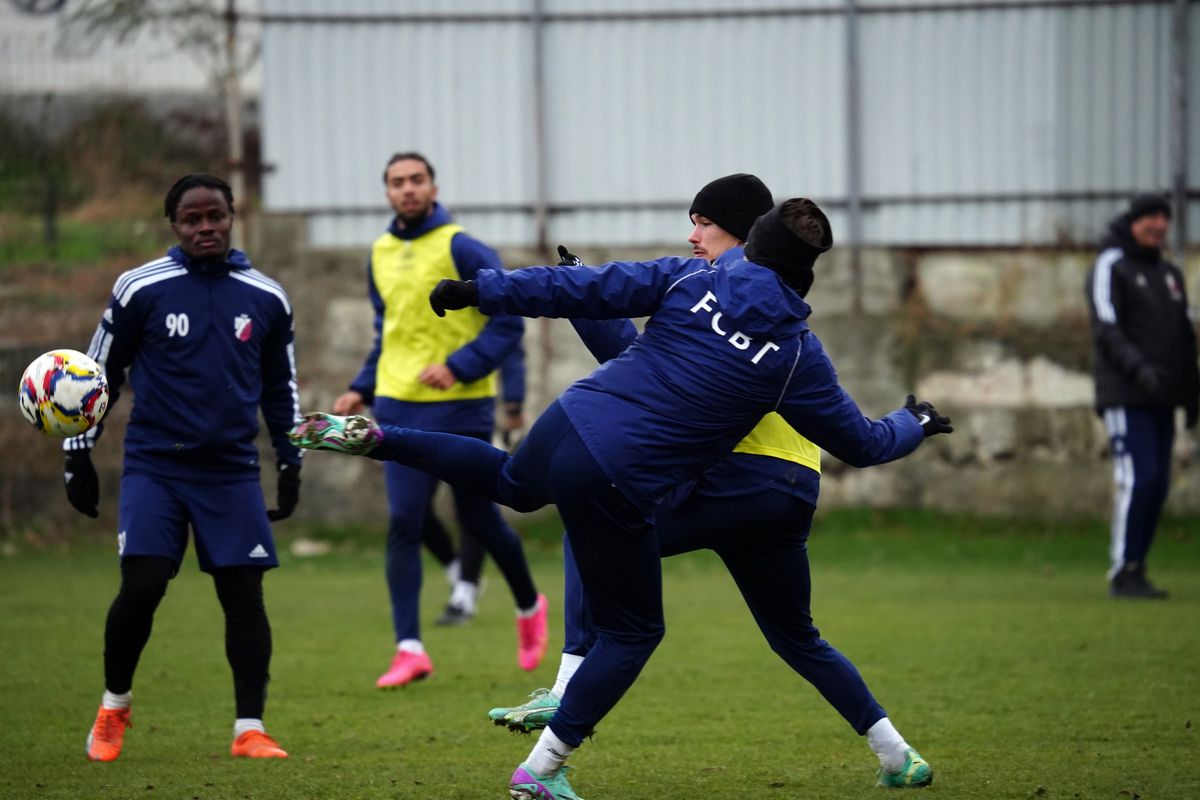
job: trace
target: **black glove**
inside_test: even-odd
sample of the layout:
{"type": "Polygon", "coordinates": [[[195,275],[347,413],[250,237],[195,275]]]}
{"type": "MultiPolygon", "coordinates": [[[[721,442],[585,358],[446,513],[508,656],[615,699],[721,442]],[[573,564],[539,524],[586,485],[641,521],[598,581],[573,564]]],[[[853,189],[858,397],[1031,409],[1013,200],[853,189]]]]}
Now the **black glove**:
{"type": "Polygon", "coordinates": [[[926,438],[941,433],[952,433],[953,429],[950,424],[951,421],[949,417],[939,415],[935,408],[928,401],[917,402],[914,396],[910,394],[906,397],[905,409],[915,416],[920,424],[926,438]]]}
{"type": "Polygon", "coordinates": [[[280,461],[277,466],[278,471],[277,480],[277,508],[266,511],[268,520],[273,522],[283,520],[291,516],[299,501],[301,480],[300,475],[300,464],[293,464],[280,461]]]}
{"type": "Polygon", "coordinates": [[[1139,387],[1153,400],[1161,400],[1167,387],[1166,375],[1162,369],[1152,364],[1142,364],[1135,372],[1135,380],[1139,387]]]}
{"type": "Polygon", "coordinates": [[[560,244],[557,248],[560,259],[558,266],[583,266],[584,262],[579,258],[568,251],[566,247],[560,244]]]}
{"type": "Polygon", "coordinates": [[[430,304],[438,317],[445,317],[445,310],[457,310],[472,306],[478,306],[479,300],[478,288],[474,281],[467,281],[443,279],[435,287],[430,295],[430,304]]]}
{"type": "Polygon", "coordinates": [[[99,485],[98,476],[91,459],[89,450],[70,451],[65,457],[64,478],[68,501],[77,511],[91,518],[98,518],[99,485]]]}
{"type": "Polygon", "coordinates": [[[1185,407],[1185,424],[1188,429],[1194,429],[1200,419],[1200,398],[1193,398],[1185,407]]]}

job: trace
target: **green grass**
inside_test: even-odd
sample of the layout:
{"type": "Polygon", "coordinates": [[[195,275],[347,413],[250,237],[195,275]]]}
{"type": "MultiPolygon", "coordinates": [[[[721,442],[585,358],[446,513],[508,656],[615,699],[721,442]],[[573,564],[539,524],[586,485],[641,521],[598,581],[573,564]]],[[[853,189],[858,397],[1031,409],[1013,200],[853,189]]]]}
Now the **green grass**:
{"type": "MultiPolygon", "coordinates": [[[[100,693],[103,616],[118,583],[114,557],[91,547],[0,559],[0,798],[501,798],[511,771],[533,743],[487,724],[487,708],[518,703],[533,688],[551,684],[558,661],[553,655],[532,675],[516,668],[511,608],[493,568],[480,616],[470,627],[446,630],[427,624],[425,635],[438,672],[427,682],[388,694],[372,687],[391,654],[387,601],[378,546],[359,537],[341,542],[334,555],[287,562],[266,581],[276,645],[267,725],[293,755],[282,763],[234,762],[228,755],[232,718],[231,679],[223,656],[219,606],[191,556],[163,602],[136,680],[134,724],[119,762],[88,764],[82,745],[100,693]]],[[[1106,533],[1100,523],[1054,526],[895,513],[844,512],[820,516],[813,541],[814,613],[824,635],[855,662],[898,727],[935,767],[936,781],[922,796],[950,798],[1099,798],[1152,800],[1199,797],[1200,653],[1200,551],[1195,520],[1171,521],[1160,534],[1152,577],[1173,592],[1166,603],[1114,602],[1104,595],[1106,533]]],[[[876,798],[873,755],[828,705],[768,650],[717,559],[702,552],[664,562],[668,636],[636,685],[573,759],[575,788],[588,798],[876,798]]],[[[534,570],[553,607],[562,596],[558,557],[543,530],[532,534],[534,570]]],[[[445,600],[445,582],[432,570],[425,588],[423,618],[429,622],[445,600]]]]}
{"type": "Polygon", "coordinates": [[[0,274],[10,267],[34,265],[55,270],[66,276],[81,268],[91,267],[97,262],[123,257],[136,261],[158,255],[171,243],[169,229],[154,218],[90,222],[61,217],[57,220],[57,241],[52,245],[45,241],[43,221],[38,217],[9,215],[0,221],[0,274]]]}

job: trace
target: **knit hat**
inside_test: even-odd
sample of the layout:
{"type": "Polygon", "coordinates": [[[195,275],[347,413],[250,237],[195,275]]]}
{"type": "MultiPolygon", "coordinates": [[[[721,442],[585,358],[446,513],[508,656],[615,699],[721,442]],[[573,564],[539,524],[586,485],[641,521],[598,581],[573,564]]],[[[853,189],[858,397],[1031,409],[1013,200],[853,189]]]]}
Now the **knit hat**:
{"type": "Polygon", "coordinates": [[[688,212],[689,220],[695,213],[704,216],[741,241],[745,241],[755,220],[772,208],[773,200],[771,192],[759,178],[750,174],[738,173],[716,179],[707,184],[696,195],[688,212]]]}
{"type": "Polygon", "coordinates": [[[1133,222],[1142,217],[1160,213],[1164,214],[1169,218],[1171,214],[1171,208],[1168,202],[1161,196],[1152,194],[1143,194],[1132,200],[1128,212],[1129,221],[1133,222]]]}
{"type": "Polygon", "coordinates": [[[793,198],[776,206],[758,218],[753,225],[745,246],[745,257],[752,262],[768,267],[777,273],[803,297],[811,287],[814,279],[813,266],[817,258],[832,247],[833,241],[831,229],[827,218],[818,206],[810,200],[803,198],[793,198]],[[803,240],[784,220],[784,211],[791,212],[798,206],[823,230],[819,242],[813,243],[803,240]]]}

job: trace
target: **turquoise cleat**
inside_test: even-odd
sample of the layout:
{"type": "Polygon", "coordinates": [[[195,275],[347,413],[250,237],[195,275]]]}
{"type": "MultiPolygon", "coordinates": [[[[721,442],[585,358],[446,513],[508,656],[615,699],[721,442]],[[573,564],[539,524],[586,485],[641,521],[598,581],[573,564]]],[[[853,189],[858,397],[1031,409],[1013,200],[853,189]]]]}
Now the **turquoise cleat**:
{"type": "Polygon", "coordinates": [[[512,775],[509,791],[510,797],[514,800],[583,800],[572,788],[566,778],[566,771],[571,768],[564,766],[551,775],[544,777],[537,775],[526,763],[522,763],[512,775]]]}
{"type": "Polygon", "coordinates": [[[537,689],[530,695],[532,699],[517,707],[492,708],[487,714],[495,725],[503,725],[516,732],[528,732],[547,727],[560,703],[560,698],[552,693],[548,688],[537,689]]]}
{"type": "Polygon", "coordinates": [[[291,443],[303,449],[316,450],[330,450],[351,455],[365,455],[383,441],[383,432],[379,425],[369,418],[361,416],[337,416],[320,412],[305,413],[301,422],[289,431],[288,438],[291,443]]]}
{"type": "Polygon", "coordinates": [[[886,772],[881,768],[878,773],[877,786],[885,788],[916,788],[930,785],[934,777],[930,766],[913,748],[908,748],[905,753],[906,757],[905,763],[899,771],[894,773],[886,772]]]}

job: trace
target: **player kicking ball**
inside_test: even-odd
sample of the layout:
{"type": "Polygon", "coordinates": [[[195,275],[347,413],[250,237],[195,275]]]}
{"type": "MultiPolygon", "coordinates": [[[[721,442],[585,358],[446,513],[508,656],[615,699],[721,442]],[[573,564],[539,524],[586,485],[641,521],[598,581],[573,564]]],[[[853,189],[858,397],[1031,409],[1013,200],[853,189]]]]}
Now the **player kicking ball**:
{"type": "Polygon", "coordinates": [[[308,449],[330,449],[404,463],[526,512],[554,502],[563,519],[594,622],[597,638],[567,685],[554,716],[509,781],[513,798],[575,798],[564,771],[565,762],[631,685],[663,636],[659,540],[649,515],[671,491],[719,463],[769,412],[777,412],[796,431],[848,464],[862,467],[894,460],[914,451],[926,436],[950,431],[948,421],[927,404],[911,403],[877,420],[868,419],[838,384],[833,367],[806,321],[810,310],[803,297],[812,282],[812,265],[833,243],[825,215],[810,201],[797,198],[777,206],[753,224],[743,258],[727,252],[713,264],[704,259],[665,258],[641,263],[614,262],[600,267],[537,267],[514,271],[481,271],[474,282],[443,281],[430,297],[436,312],[478,305],[482,312],[601,319],[634,316],[650,317],[636,343],[564,392],[537,420],[523,444],[511,455],[478,441],[321,414],[310,415],[291,433],[293,443],[308,449]]]}
{"type": "MultiPolygon", "coordinates": [[[[667,500],[655,511],[654,520],[662,557],[709,548],[722,558],[768,642],[796,672],[815,686],[868,744],[880,762],[877,784],[886,787],[926,786],[932,782],[932,768],[900,735],[851,662],[821,638],[810,612],[811,585],[807,544],[819,491],[820,449],[789,427],[777,414],[768,414],[731,454],[701,477],[678,501],[667,500]]],[[[756,176],[737,173],[714,180],[699,190],[688,212],[693,227],[688,239],[695,257],[715,261],[728,253],[737,257],[755,219],[772,208],[771,192],[756,176]]],[[[595,633],[568,539],[564,537],[564,646],[554,687],[535,690],[523,705],[493,708],[487,714],[492,722],[520,733],[547,727],[573,674],[595,641],[595,633]]],[[[636,340],[637,330],[629,319],[613,320],[571,320],[578,334],[601,364],[618,356],[636,340]]],[[[561,266],[577,265],[581,262],[560,246],[561,266]]]]}

